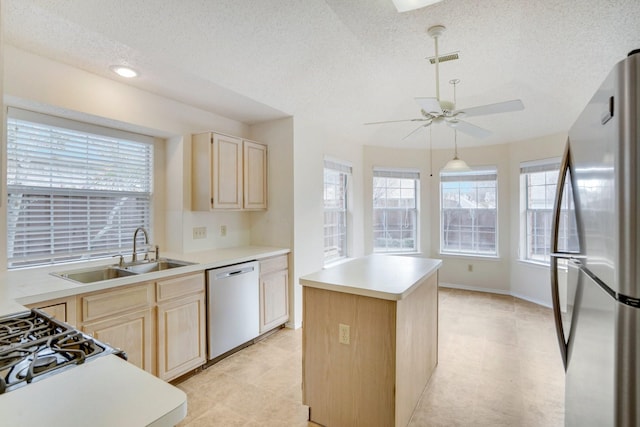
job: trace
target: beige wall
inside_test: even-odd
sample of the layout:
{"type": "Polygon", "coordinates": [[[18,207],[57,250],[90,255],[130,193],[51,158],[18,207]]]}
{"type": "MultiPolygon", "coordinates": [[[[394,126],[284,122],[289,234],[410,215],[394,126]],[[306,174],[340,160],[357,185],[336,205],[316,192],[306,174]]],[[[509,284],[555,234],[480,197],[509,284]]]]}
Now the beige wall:
{"type": "Polygon", "coordinates": [[[525,262],[519,260],[520,226],[522,215],[520,203],[520,190],[519,185],[520,163],[527,161],[545,159],[562,156],[567,138],[567,132],[524,141],[515,142],[509,145],[510,168],[509,172],[510,180],[513,184],[509,195],[512,221],[510,233],[512,249],[512,258],[510,276],[510,287],[512,295],[551,307],[550,273],[548,267],[525,262]]]}
{"type": "Polygon", "coordinates": [[[372,172],[374,166],[417,168],[421,171],[420,236],[421,254],[443,260],[439,278],[443,285],[512,295],[545,305],[551,305],[548,267],[520,261],[519,257],[520,241],[520,162],[562,156],[567,133],[562,133],[535,139],[501,145],[459,148],[459,156],[471,166],[496,166],[498,171],[498,256],[494,258],[444,255],[439,253],[440,241],[439,171],[453,156],[453,150],[433,150],[433,177],[429,176],[429,152],[425,150],[408,150],[374,147],[363,147],[363,215],[365,253],[372,253],[372,234],[367,231],[372,229],[372,172]]]}
{"type": "Polygon", "coordinates": [[[466,161],[471,167],[478,166],[496,166],[498,173],[498,217],[497,221],[498,243],[498,256],[494,258],[489,258],[443,255],[439,254],[440,243],[439,172],[453,156],[453,150],[434,150],[434,176],[431,182],[431,193],[434,203],[430,204],[433,221],[431,221],[432,239],[432,245],[431,256],[443,259],[443,265],[440,271],[440,281],[462,287],[479,288],[500,293],[509,293],[509,273],[511,254],[511,242],[509,238],[511,218],[509,197],[511,184],[509,177],[509,152],[508,145],[496,145],[492,146],[468,147],[459,148],[458,153],[460,158],[466,161]]]}
{"type": "MultiPolygon", "coordinates": [[[[543,303],[548,301],[547,269],[518,261],[519,223],[519,162],[561,155],[566,134],[497,146],[461,147],[458,154],[471,165],[494,165],[498,167],[499,241],[499,256],[494,259],[446,256],[439,255],[439,185],[438,172],[452,156],[452,150],[433,150],[434,177],[429,176],[430,153],[426,150],[368,147],[350,143],[348,136],[335,134],[304,115],[251,126],[133,88],[6,45],[4,49],[4,95],[7,104],[143,133],[162,138],[163,151],[159,159],[164,167],[158,172],[160,205],[155,235],[162,249],[185,252],[214,248],[251,244],[287,246],[293,248],[291,295],[292,325],[299,326],[301,321],[301,291],[298,278],[323,268],[322,204],[323,182],[323,158],[328,157],[349,162],[354,166],[351,184],[349,254],[355,257],[372,252],[372,171],[374,166],[413,168],[421,171],[420,208],[420,248],[423,255],[443,259],[440,281],[458,286],[512,294],[543,303]],[[214,130],[266,142],[269,146],[269,210],[265,212],[239,213],[191,212],[191,133],[214,130]],[[192,240],[192,227],[207,226],[208,239],[192,240]],[[218,236],[220,225],[227,225],[227,237],[218,236]]],[[[6,233],[2,233],[0,244],[0,268],[5,268],[6,233]]],[[[5,209],[0,208],[0,222],[6,228],[5,209]]],[[[2,200],[6,200],[6,188],[2,185],[2,200]]],[[[4,171],[4,144],[1,151],[4,171]]]]}
{"type": "MultiPolygon", "coordinates": [[[[156,159],[162,166],[156,173],[154,233],[154,240],[162,250],[185,252],[250,244],[250,213],[226,213],[194,212],[190,211],[191,163],[191,134],[210,130],[214,130],[244,137],[249,137],[249,126],[245,124],[220,116],[101,77],[67,65],[8,46],[3,46],[5,57],[3,62],[4,80],[4,104],[141,133],[161,138],[156,159]],[[193,240],[192,227],[207,226],[208,235],[207,239],[193,240]],[[219,237],[220,225],[227,225],[227,236],[219,237]]],[[[0,247],[6,248],[5,237],[7,233],[2,233],[0,247]]],[[[4,248],[0,268],[6,268],[4,248]]],[[[6,223],[4,219],[5,211],[4,205],[1,210],[3,228],[6,223]]]]}
{"type": "Polygon", "coordinates": [[[364,251],[368,254],[373,253],[373,202],[372,198],[373,190],[373,167],[388,167],[420,170],[419,217],[419,252],[425,256],[431,256],[433,241],[431,222],[433,206],[437,206],[437,198],[433,199],[431,183],[434,178],[430,178],[430,164],[429,157],[430,153],[426,150],[389,148],[366,146],[363,153],[363,204],[364,214],[363,218],[364,230],[364,251]]]}

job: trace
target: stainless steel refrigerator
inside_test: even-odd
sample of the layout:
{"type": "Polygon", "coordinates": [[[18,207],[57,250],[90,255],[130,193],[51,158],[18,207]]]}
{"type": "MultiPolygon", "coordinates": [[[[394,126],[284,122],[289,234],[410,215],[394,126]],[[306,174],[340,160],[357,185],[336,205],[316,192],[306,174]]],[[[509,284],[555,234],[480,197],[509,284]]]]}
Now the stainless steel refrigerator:
{"type": "Polygon", "coordinates": [[[640,200],[640,50],[635,50],[615,66],[570,130],[560,173],[553,218],[551,276],[556,328],[566,373],[565,406],[565,426],[640,426],[640,200]]]}

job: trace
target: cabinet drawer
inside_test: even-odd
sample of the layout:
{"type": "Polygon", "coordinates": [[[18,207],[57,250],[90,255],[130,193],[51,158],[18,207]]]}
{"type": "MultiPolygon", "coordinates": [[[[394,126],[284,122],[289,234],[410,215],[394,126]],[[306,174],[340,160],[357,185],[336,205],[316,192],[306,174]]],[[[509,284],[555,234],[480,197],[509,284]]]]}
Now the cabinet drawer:
{"type": "Polygon", "coordinates": [[[278,256],[266,259],[260,261],[260,274],[266,274],[275,271],[284,270],[288,268],[288,259],[287,255],[281,255],[283,256],[278,256]]]}
{"type": "Polygon", "coordinates": [[[174,298],[193,293],[203,292],[205,289],[204,273],[198,273],[191,275],[178,277],[157,282],[157,301],[159,302],[168,300],[174,298]]]}
{"type": "Polygon", "coordinates": [[[108,315],[112,315],[126,312],[131,310],[145,308],[153,304],[153,284],[149,283],[128,288],[94,294],[81,297],[82,322],[91,321],[108,315]]]}

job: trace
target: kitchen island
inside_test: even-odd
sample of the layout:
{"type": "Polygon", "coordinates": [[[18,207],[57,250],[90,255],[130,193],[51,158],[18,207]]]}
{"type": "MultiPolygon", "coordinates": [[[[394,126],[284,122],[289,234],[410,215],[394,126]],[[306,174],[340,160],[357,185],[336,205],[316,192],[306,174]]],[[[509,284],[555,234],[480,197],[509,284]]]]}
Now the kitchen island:
{"type": "Polygon", "coordinates": [[[310,407],[310,421],[329,427],[352,426],[406,426],[437,363],[438,333],[438,288],[437,271],[441,264],[440,260],[404,256],[370,255],[300,278],[300,283],[303,287],[303,403],[310,407]]]}

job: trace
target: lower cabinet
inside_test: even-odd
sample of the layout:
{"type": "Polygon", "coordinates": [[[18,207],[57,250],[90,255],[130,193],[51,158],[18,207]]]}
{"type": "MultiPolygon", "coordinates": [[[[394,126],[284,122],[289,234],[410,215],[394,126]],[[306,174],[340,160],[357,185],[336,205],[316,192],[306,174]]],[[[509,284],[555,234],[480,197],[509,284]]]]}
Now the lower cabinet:
{"type": "Polygon", "coordinates": [[[55,319],[69,324],[75,327],[77,323],[76,310],[76,297],[61,298],[28,305],[27,307],[31,309],[32,308],[38,309],[55,319]]]}
{"type": "Polygon", "coordinates": [[[125,352],[129,362],[152,374],[156,374],[155,359],[156,340],[155,342],[154,292],[153,283],[143,283],[105,291],[100,291],[79,296],[80,311],[79,316],[81,330],[101,341],[125,352]]]}
{"type": "Polygon", "coordinates": [[[260,333],[266,332],[287,322],[289,318],[288,283],[288,268],[287,255],[260,260],[260,333]]]}
{"type": "MultiPolygon", "coordinates": [[[[174,379],[206,363],[207,359],[206,332],[206,296],[205,273],[199,272],[165,278],[154,282],[142,282],[122,287],[52,300],[30,305],[29,308],[37,308],[60,320],[75,326],[93,337],[125,352],[129,362],[167,381],[174,379]]],[[[289,279],[287,254],[261,260],[259,282],[260,308],[259,333],[267,332],[287,322],[289,318],[289,279]]]]}
{"type": "Polygon", "coordinates": [[[127,354],[127,360],[131,363],[148,372],[155,373],[154,366],[154,326],[153,309],[150,308],[114,317],[109,317],[101,321],[85,324],[81,327],[84,332],[99,340],[123,351],[127,354]]]}
{"type": "Polygon", "coordinates": [[[158,377],[165,380],[171,380],[200,366],[206,362],[206,332],[205,287],[202,273],[157,282],[157,293],[158,297],[157,312],[158,338],[158,377]]]}

